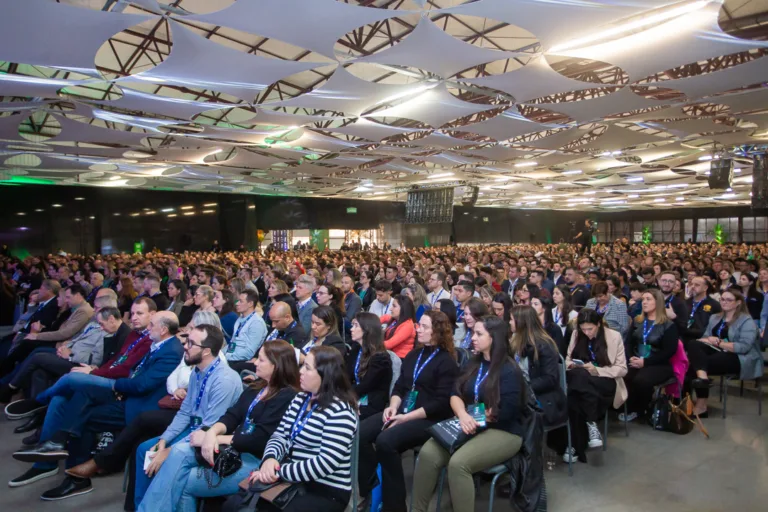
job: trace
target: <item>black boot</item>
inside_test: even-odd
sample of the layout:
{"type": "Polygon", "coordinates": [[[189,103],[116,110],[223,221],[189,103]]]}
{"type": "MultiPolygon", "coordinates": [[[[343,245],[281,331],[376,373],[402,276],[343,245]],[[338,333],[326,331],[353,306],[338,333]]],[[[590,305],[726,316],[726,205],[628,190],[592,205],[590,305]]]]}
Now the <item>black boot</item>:
{"type": "Polygon", "coordinates": [[[42,426],[44,420],[44,416],[39,415],[35,415],[27,419],[29,420],[20,426],[15,428],[14,431],[15,434],[20,434],[30,432],[37,429],[42,426]]]}

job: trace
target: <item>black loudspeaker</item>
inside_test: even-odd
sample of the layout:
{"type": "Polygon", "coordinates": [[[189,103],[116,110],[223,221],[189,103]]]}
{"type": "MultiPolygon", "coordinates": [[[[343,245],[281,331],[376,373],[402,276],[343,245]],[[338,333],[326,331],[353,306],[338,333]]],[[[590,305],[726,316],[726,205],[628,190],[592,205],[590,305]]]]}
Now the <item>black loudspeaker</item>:
{"type": "Polygon", "coordinates": [[[442,188],[440,189],[420,189],[409,191],[407,195],[406,208],[406,224],[419,224],[442,223],[452,222],[453,218],[453,212],[454,188],[442,188]]]}
{"type": "Polygon", "coordinates": [[[729,158],[722,158],[718,159],[712,159],[710,166],[710,174],[708,179],[709,189],[726,189],[731,188],[733,177],[733,160],[729,158]]]}
{"type": "Polygon", "coordinates": [[[752,208],[757,209],[768,209],[768,153],[753,155],[753,170],[752,175],[753,179],[752,186],[752,208]]]}
{"type": "Polygon", "coordinates": [[[462,200],[462,205],[465,206],[470,206],[470,207],[475,205],[478,198],[479,190],[479,186],[469,186],[469,193],[465,194],[462,200]]]}

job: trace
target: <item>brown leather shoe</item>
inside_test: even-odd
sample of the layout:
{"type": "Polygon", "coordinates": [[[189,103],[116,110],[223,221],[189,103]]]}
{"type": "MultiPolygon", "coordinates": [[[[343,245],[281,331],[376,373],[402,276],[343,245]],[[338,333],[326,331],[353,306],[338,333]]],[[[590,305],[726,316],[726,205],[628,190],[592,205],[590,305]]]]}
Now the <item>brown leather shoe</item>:
{"type": "Polygon", "coordinates": [[[65,471],[66,474],[77,478],[91,478],[96,475],[102,473],[100,469],[97,465],[94,459],[91,459],[86,462],[66,470],[65,471]]]}

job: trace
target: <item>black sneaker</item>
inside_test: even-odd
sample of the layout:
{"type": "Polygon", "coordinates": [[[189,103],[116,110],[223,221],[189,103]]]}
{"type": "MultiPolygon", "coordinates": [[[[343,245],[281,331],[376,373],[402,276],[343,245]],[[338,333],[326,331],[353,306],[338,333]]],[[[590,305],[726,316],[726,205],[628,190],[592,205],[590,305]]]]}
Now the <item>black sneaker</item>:
{"type": "Polygon", "coordinates": [[[41,496],[41,500],[48,501],[57,501],[89,493],[93,491],[90,479],[81,479],[67,476],[62,483],[58,486],[45,492],[41,496]]]}
{"type": "Polygon", "coordinates": [[[19,487],[30,484],[45,478],[55,476],[60,471],[58,466],[53,469],[40,469],[33,467],[22,475],[9,481],[8,484],[11,488],[19,487]]]}
{"type": "Polygon", "coordinates": [[[26,418],[35,415],[36,413],[44,411],[47,407],[47,405],[42,404],[32,399],[24,399],[20,400],[16,400],[5,407],[5,414],[9,420],[16,420],[26,418]]]}
{"type": "Polygon", "coordinates": [[[38,444],[40,439],[41,431],[39,427],[34,433],[27,437],[22,440],[22,444],[25,446],[34,446],[38,444]]]}

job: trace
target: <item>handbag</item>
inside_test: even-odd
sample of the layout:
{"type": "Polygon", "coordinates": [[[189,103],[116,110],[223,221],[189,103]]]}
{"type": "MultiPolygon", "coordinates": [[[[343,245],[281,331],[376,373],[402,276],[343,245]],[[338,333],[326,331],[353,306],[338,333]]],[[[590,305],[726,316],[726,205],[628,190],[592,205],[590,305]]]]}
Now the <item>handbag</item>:
{"type": "Polygon", "coordinates": [[[220,444],[218,453],[214,455],[214,463],[212,467],[204,458],[200,447],[195,447],[195,457],[198,464],[198,478],[202,477],[203,473],[209,489],[217,488],[225,478],[237,472],[242,466],[242,460],[239,452],[230,445],[220,444]],[[218,481],[214,483],[214,475],[219,476],[218,481]]]}
{"type": "Polygon", "coordinates": [[[183,401],[174,398],[173,395],[167,395],[158,401],[158,405],[160,409],[178,410],[180,409],[183,401]]]}
{"type": "Polygon", "coordinates": [[[693,415],[693,404],[689,394],[682,399],[679,404],[676,404],[674,399],[665,393],[660,392],[654,400],[652,409],[652,413],[649,419],[649,424],[656,430],[671,432],[680,435],[684,435],[689,433],[697,426],[705,437],[709,438],[708,432],[702,423],[698,415],[693,415]],[[695,421],[690,417],[695,416],[695,421]]]}
{"type": "Polygon", "coordinates": [[[287,507],[296,496],[303,496],[305,493],[305,489],[302,483],[297,483],[281,482],[279,481],[273,484],[265,484],[259,483],[251,484],[249,491],[259,494],[259,498],[265,500],[281,510],[287,507]]]}
{"type": "Polygon", "coordinates": [[[462,429],[458,418],[454,417],[437,423],[428,428],[427,431],[430,435],[438,444],[452,455],[454,453],[473,437],[484,429],[478,427],[476,434],[466,434],[462,429]]]}

